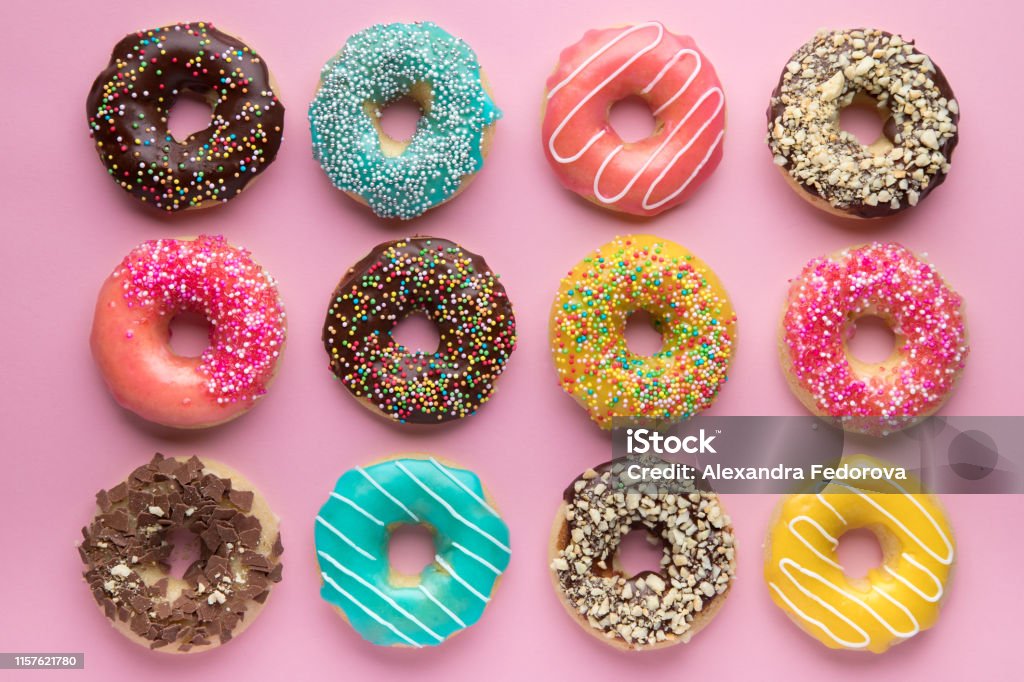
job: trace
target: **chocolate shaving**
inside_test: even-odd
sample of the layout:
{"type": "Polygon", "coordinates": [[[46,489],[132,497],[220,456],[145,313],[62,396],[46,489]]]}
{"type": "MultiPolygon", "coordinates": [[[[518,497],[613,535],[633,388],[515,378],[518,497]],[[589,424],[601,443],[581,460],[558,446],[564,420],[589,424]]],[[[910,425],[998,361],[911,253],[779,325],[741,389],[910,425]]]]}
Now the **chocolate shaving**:
{"type": "Polygon", "coordinates": [[[250,515],[255,493],[234,489],[231,481],[205,472],[203,462],[195,457],[183,462],[157,454],[149,463],[134,470],[128,480],[96,494],[98,512],[88,527],[82,529],[83,541],[77,550],[86,566],[84,577],[107,619],[126,622],[133,633],[149,641],[151,649],[174,645],[182,653],[218,641],[228,642],[251,603],[263,603],[269,594],[270,584],[281,579],[280,555],[283,550],[278,533],[269,556],[259,550],[264,531],[258,518],[250,515]],[[166,575],[171,546],[165,543],[167,531],[183,527],[199,536],[199,557],[183,575],[186,586],[174,600],[168,600],[169,579],[166,575]],[[152,567],[166,574],[149,586],[140,575],[149,575],[152,567]]]}
{"type": "Polygon", "coordinates": [[[244,512],[249,512],[251,509],[254,497],[254,493],[250,491],[231,490],[228,494],[230,502],[244,512]]]}

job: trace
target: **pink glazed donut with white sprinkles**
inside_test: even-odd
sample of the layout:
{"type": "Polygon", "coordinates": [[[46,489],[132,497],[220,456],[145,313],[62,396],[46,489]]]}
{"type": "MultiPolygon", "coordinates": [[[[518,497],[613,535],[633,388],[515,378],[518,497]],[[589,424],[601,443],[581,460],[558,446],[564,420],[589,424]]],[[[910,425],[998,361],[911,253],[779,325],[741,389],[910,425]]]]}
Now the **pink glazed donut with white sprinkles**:
{"type": "Polygon", "coordinates": [[[91,336],[92,353],[116,402],[147,420],[176,428],[202,428],[224,423],[248,411],[265,392],[276,371],[285,340],[285,316],[274,279],[252,259],[248,251],[230,245],[223,236],[199,236],[193,239],[166,239],[147,241],[131,251],[105,282],[98,296],[91,336]],[[169,345],[171,320],[183,311],[204,315],[210,326],[210,344],[199,357],[177,356],[169,345]]]}
{"type": "Polygon", "coordinates": [[[880,435],[906,427],[936,412],[947,399],[963,369],[969,351],[961,297],[946,284],[936,269],[897,243],[872,243],[811,260],[790,287],[782,319],[780,338],[781,363],[793,393],[813,414],[838,420],[848,430],[880,435]],[[866,363],[851,355],[847,346],[857,320],[869,316],[880,317],[894,333],[894,348],[889,357],[878,363],[866,363]]]}

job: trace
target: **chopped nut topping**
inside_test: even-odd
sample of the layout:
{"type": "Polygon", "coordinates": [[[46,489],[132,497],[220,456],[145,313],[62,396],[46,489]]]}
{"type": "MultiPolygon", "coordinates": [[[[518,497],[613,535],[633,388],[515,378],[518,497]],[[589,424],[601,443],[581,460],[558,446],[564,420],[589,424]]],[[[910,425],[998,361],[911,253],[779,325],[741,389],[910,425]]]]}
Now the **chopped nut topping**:
{"type": "Polygon", "coordinates": [[[768,141],[775,163],[803,187],[842,210],[865,217],[883,216],[914,205],[944,180],[957,139],[959,107],[943,74],[912,42],[879,30],[821,32],[797,51],[785,67],[771,99],[768,124],[768,141]],[[883,129],[884,142],[870,148],[839,127],[839,112],[860,96],[870,97],[890,113],[883,129]]]}
{"type": "Polygon", "coordinates": [[[694,616],[726,592],[735,573],[734,535],[716,494],[626,486],[626,460],[617,460],[585,473],[568,488],[566,519],[568,530],[559,541],[560,547],[551,564],[568,604],[594,628],[636,649],[675,639],[688,641],[694,616]],[[631,578],[609,568],[622,537],[634,528],[643,528],[665,543],[661,572],[645,572],[631,578]]]}

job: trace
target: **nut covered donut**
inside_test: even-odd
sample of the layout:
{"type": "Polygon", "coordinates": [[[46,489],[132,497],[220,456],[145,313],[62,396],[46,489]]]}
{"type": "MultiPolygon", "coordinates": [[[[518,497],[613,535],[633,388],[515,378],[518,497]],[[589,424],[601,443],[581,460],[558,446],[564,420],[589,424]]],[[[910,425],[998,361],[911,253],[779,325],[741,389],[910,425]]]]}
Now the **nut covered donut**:
{"type": "Polygon", "coordinates": [[[684,202],[721,161],[725,121],[725,98],[715,70],[690,37],[672,34],[659,21],[623,27],[588,31],[579,42],[565,49],[553,74],[548,79],[542,126],[543,144],[549,163],[565,187],[602,207],[641,216],[652,216],[684,202]],[[608,111],[614,103],[631,96],[640,97],[650,106],[656,125],[653,134],[637,142],[624,142],[608,121],[608,111]]]}
{"type": "Polygon", "coordinates": [[[802,197],[830,213],[855,218],[875,218],[891,215],[915,206],[945,179],[958,138],[959,106],[943,73],[928,56],[897,35],[873,29],[821,32],[797,51],[788,62],[773,93],[768,111],[768,142],[776,164],[802,197]],[[840,110],[856,101],[875,105],[884,122],[881,137],[866,146],[839,126],[840,110]]]}
{"type": "Polygon", "coordinates": [[[510,532],[475,473],[422,455],[406,455],[346,471],[340,478],[315,520],[315,541],[323,599],[335,607],[362,637],[375,645],[419,648],[439,645],[476,623],[483,615],[511,558],[510,532]],[[388,559],[388,545],[393,531],[403,525],[420,525],[432,533],[436,550],[435,558],[416,576],[404,574],[392,567],[388,559]]]}
{"type": "Polygon", "coordinates": [[[727,378],[727,370],[734,351],[736,317],[725,290],[712,270],[683,246],[649,235],[620,236],[596,250],[573,268],[563,280],[552,307],[550,326],[551,347],[561,386],[581,404],[600,428],[611,429],[615,417],[643,417],[661,421],[685,419],[710,406],[727,378]],[[664,341],[662,349],[651,356],[639,356],[628,348],[624,334],[629,315],[640,309],[649,312],[664,341]]]}
{"type": "MultiPolygon", "coordinates": [[[[779,506],[766,541],[764,575],[774,602],[803,630],[830,648],[882,652],[935,625],[956,557],[951,527],[935,496],[910,491],[892,480],[870,481],[871,489],[861,489],[833,479],[820,494],[789,495],[779,506]],[[883,563],[858,580],[846,576],[835,552],[842,534],[856,528],[867,528],[877,536],[883,552],[883,563]]],[[[880,461],[860,454],[843,460],[850,466],[859,468],[884,466],[880,461]]]]}
{"type": "Polygon", "coordinates": [[[735,542],[731,522],[715,493],[687,491],[673,484],[656,489],[654,485],[623,484],[630,466],[662,467],[671,466],[657,458],[637,457],[615,460],[584,472],[565,490],[564,499],[555,520],[550,547],[551,569],[556,589],[568,613],[589,633],[617,648],[635,650],[659,648],[687,642],[710,622],[724,603],[736,569],[735,542]],[[633,529],[642,529],[665,544],[660,572],[645,571],[632,577],[624,573],[616,554],[621,539],[633,529]]]}
{"type": "Polygon", "coordinates": [[[812,413],[840,420],[846,429],[871,433],[898,430],[937,411],[949,395],[964,366],[969,351],[961,297],[946,284],[936,269],[896,243],[872,243],[811,260],[791,285],[781,324],[780,361],[793,392],[812,413]],[[871,365],[851,356],[846,343],[858,318],[876,315],[889,325],[895,336],[893,353],[886,360],[871,365]]]}
{"type": "Polygon", "coordinates": [[[104,614],[122,634],[137,643],[171,653],[193,653],[217,647],[242,633],[257,618],[275,583],[281,581],[283,552],[277,518],[249,481],[226,465],[207,459],[164,458],[158,454],[149,463],[137,468],[126,480],[96,494],[98,510],[90,525],[82,529],[83,539],[78,551],[87,568],[83,576],[104,614]],[[171,532],[185,530],[198,536],[198,557],[179,578],[171,574],[171,532]]]}
{"type": "Polygon", "coordinates": [[[200,236],[193,239],[167,239],[147,241],[131,251],[103,285],[98,296],[91,335],[92,353],[108,386],[118,403],[149,421],[180,428],[200,428],[223,423],[243,414],[264,394],[275,373],[285,339],[285,316],[274,279],[245,250],[231,246],[222,236],[200,236]],[[203,315],[210,325],[210,344],[199,357],[180,357],[169,347],[170,323],[180,312],[203,315]]]}
{"type": "Polygon", "coordinates": [[[285,110],[274,91],[266,64],[251,48],[238,39],[213,28],[211,23],[198,22],[180,24],[129,34],[114,47],[109,66],[96,78],[87,100],[89,128],[100,157],[114,181],[144,203],[167,212],[213,206],[234,198],[275,159],[281,140],[285,110]],[[168,130],[168,113],[181,93],[188,90],[202,95],[214,110],[210,126],[181,140],[175,139],[168,130]]]}
{"type": "Polygon", "coordinates": [[[349,270],[336,289],[329,305],[322,336],[333,373],[360,402],[375,412],[400,423],[436,424],[467,417],[489,400],[516,344],[515,317],[503,286],[483,258],[450,241],[432,237],[414,237],[380,244],[349,270]],[[411,351],[393,340],[392,330],[402,319],[417,311],[425,314],[437,327],[440,336],[437,352],[411,351]]]}

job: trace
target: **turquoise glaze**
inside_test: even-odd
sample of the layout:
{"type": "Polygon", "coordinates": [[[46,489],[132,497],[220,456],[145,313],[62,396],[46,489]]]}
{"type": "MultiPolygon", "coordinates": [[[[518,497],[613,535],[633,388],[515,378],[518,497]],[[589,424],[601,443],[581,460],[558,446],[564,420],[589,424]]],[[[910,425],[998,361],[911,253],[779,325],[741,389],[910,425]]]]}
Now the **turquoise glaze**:
{"type": "Polygon", "coordinates": [[[479,477],[466,470],[448,467],[433,459],[402,458],[350,470],[342,475],[315,521],[315,544],[322,578],[321,597],[342,609],[352,626],[367,640],[381,646],[405,645],[418,648],[440,644],[453,634],[475,623],[484,611],[495,583],[508,564],[510,556],[508,527],[486,501],[479,477]],[[402,524],[420,524],[433,531],[436,550],[434,561],[421,572],[418,586],[396,588],[389,580],[388,545],[392,529],[402,524]]]}
{"type": "Polygon", "coordinates": [[[484,129],[496,122],[502,114],[482,86],[477,56],[468,45],[431,22],[408,24],[377,25],[353,35],[321,71],[321,84],[309,109],[314,156],[337,188],[362,197],[379,217],[411,219],[450,198],[459,188],[463,178],[480,170],[483,164],[482,145],[484,129]],[[428,111],[424,113],[406,150],[400,156],[385,157],[367,103],[381,107],[408,94],[416,83],[429,83],[432,92],[428,111]]]}

